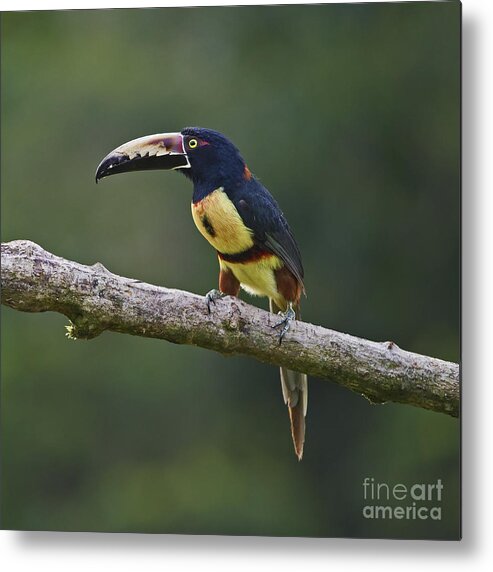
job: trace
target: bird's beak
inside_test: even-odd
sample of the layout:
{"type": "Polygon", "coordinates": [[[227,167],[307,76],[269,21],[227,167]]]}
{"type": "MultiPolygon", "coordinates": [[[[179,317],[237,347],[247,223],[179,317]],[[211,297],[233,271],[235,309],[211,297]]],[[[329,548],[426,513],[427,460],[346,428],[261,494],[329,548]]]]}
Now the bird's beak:
{"type": "Polygon", "coordinates": [[[96,183],[103,178],[115,174],[133,171],[152,170],[170,170],[190,167],[190,163],[184,148],[183,136],[179,133],[165,133],[152,135],[139,138],[126,143],[109,153],[100,163],[96,172],[96,183]]]}

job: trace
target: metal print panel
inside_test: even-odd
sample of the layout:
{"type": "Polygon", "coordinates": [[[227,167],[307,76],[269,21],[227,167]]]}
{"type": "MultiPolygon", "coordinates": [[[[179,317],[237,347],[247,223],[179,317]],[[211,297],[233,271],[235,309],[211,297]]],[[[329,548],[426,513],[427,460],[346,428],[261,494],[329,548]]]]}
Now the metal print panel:
{"type": "Polygon", "coordinates": [[[1,17],[2,383],[2,527],[7,529],[238,535],[446,539],[460,539],[460,12],[459,2],[389,3],[3,13],[1,17]]]}

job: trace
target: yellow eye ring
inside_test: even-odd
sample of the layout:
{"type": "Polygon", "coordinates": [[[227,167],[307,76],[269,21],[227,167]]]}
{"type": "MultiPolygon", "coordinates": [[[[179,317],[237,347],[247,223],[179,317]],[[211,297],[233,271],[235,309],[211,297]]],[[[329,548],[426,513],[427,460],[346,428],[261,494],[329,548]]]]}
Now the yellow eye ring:
{"type": "Polygon", "coordinates": [[[193,149],[197,147],[198,143],[199,142],[195,139],[190,139],[188,143],[189,147],[189,148],[193,149]]]}

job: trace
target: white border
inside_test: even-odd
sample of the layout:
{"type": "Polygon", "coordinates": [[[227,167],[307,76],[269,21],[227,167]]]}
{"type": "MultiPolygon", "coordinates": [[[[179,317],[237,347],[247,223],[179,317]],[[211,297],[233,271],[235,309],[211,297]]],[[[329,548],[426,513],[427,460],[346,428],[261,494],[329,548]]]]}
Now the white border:
{"type": "MultiPolygon", "coordinates": [[[[139,2],[134,0],[77,0],[7,0],[2,3],[2,11],[17,10],[45,10],[68,9],[114,8],[166,7],[191,6],[245,5],[272,4],[282,4],[280,5],[310,3],[317,4],[344,3],[329,0],[321,1],[306,2],[293,0],[274,1],[262,0],[240,0],[236,1],[218,0],[193,0],[195,1],[179,0],[162,1],[156,0],[144,0],[139,2]]],[[[380,2],[383,0],[366,0],[369,2],[380,2]]],[[[431,1],[429,0],[415,0],[418,1],[431,1]]],[[[350,0],[350,3],[357,3],[350,0]]],[[[430,0],[433,1],[443,1],[441,0],[430,0]]]]}
{"type": "MultiPolygon", "coordinates": [[[[464,0],[463,129],[463,344],[465,393],[464,398],[464,540],[460,543],[420,541],[401,541],[296,539],[146,535],[0,532],[0,565],[4,571],[67,572],[113,570],[120,572],[162,570],[238,571],[277,570],[289,571],[342,570],[415,571],[418,565],[421,569],[456,571],[489,569],[493,560],[491,533],[493,509],[492,497],[493,487],[492,453],[493,423],[493,379],[489,357],[492,351],[491,325],[493,321],[493,273],[491,264],[493,249],[493,184],[491,179],[493,118],[493,28],[492,24],[493,4],[490,0],[464,0]]],[[[1,10],[10,10],[202,5],[227,5],[233,2],[196,2],[52,1],[3,0],[1,10]]],[[[269,3],[240,1],[236,4],[269,3]]],[[[285,0],[283,4],[298,3],[285,0]]]]}

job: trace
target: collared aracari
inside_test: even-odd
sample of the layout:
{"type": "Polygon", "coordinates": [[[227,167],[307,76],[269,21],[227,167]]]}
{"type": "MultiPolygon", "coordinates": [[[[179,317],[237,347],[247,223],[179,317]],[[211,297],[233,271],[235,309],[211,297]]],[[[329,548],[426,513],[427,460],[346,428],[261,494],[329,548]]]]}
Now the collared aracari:
{"type": "MultiPolygon", "coordinates": [[[[113,174],[145,170],[179,170],[193,182],[192,217],[199,231],[217,252],[219,263],[219,291],[213,289],[206,297],[208,307],[223,295],[238,296],[240,287],[251,294],[269,298],[271,311],[282,314],[284,319],[276,326],[281,327],[279,342],[288,330],[291,319],[300,318],[300,299],[304,289],[303,279],[304,273],[299,249],[288,224],[275,199],[251,172],[236,147],[223,135],[215,131],[202,128],[187,128],[179,133],[157,134],[136,139],[122,145],[107,155],[97,168],[96,181],[113,174]]],[[[305,435],[305,419],[307,407],[307,375],[281,368],[281,381],[284,400],[288,407],[294,448],[298,459],[302,458],[305,435]]]]}

